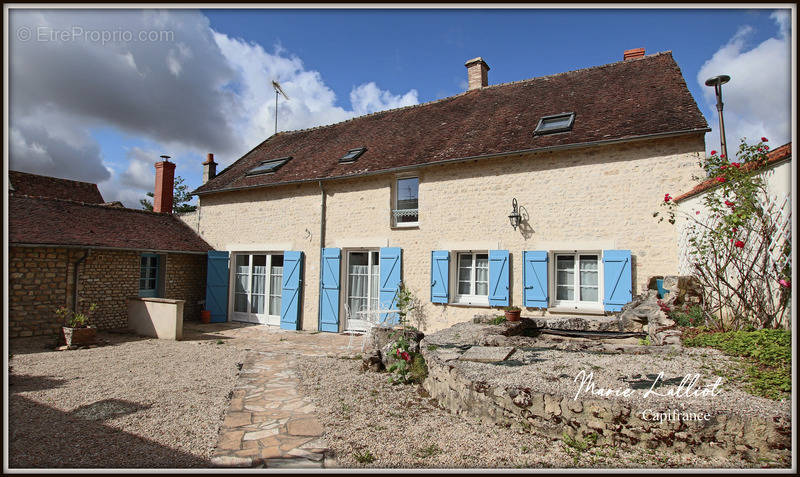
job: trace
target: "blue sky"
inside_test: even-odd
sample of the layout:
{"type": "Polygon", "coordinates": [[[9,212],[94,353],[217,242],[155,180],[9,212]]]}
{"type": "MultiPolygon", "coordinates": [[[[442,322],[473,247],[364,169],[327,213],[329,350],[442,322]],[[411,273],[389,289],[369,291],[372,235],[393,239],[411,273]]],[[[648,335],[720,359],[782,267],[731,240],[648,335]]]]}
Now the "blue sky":
{"type": "MultiPolygon", "coordinates": [[[[711,89],[700,85],[703,78],[726,72],[734,78],[725,88],[725,110],[729,144],[743,134],[755,138],[767,135],[774,146],[790,141],[791,10],[759,9],[641,9],[572,10],[566,9],[458,10],[233,10],[163,11],[10,11],[10,122],[11,168],[98,182],[105,197],[134,206],[153,185],[153,164],[161,153],[172,155],[189,187],[200,186],[204,154],[213,151],[224,168],[274,131],[274,95],[269,81],[278,79],[291,99],[279,107],[279,130],[310,127],[384,109],[434,100],[462,92],[466,86],[465,60],[481,55],[490,66],[490,85],[620,61],[624,49],[645,47],[647,54],[671,50],[697,103],[713,128],[718,123],[711,89]],[[20,28],[38,32],[43,25],[52,30],[117,31],[167,31],[173,33],[163,41],[129,42],[119,39],[104,43],[74,36],[21,41],[20,28]]],[[[719,146],[716,129],[706,136],[708,150],[719,146]]]]}

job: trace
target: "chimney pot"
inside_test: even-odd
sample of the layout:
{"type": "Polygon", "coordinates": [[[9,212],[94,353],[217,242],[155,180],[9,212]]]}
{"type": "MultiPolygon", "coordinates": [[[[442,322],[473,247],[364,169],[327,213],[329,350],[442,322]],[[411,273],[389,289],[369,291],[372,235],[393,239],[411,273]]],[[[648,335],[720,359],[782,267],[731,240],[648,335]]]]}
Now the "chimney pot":
{"type": "Polygon", "coordinates": [[[643,48],[637,48],[633,49],[625,50],[624,53],[623,57],[626,61],[631,59],[644,57],[645,55],[645,49],[643,48]]]}
{"type": "Polygon", "coordinates": [[[218,165],[214,160],[214,153],[207,153],[207,160],[203,164],[204,167],[203,172],[203,184],[207,183],[211,179],[213,179],[216,175],[216,166],[218,165]]]}
{"type": "Polygon", "coordinates": [[[159,213],[172,213],[173,205],[174,172],[176,167],[175,163],[169,162],[167,156],[161,156],[164,160],[155,164],[156,172],[156,177],[154,194],[153,211],[159,213]]]}
{"type": "Polygon", "coordinates": [[[479,89],[488,85],[488,76],[489,66],[481,57],[477,57],[466,62],[465,65],[468,71],[468,90],[479,89]]]}

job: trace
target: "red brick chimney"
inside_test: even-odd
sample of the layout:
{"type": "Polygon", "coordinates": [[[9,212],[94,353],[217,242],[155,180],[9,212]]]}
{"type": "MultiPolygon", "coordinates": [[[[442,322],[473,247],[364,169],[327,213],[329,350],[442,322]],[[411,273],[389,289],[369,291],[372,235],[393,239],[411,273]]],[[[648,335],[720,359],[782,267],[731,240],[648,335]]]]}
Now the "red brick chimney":
{"type": "Polygon", "coordinates": [[[481,57],[477,57],[466,62],[465,65],[468,70],[468,90],[479,89],[488,85],[488,72],[490,68],[481,57]]]}
{"type": "Polygon", "coordinates": [[[214,160],[214,153],[208,153],[206,161],[202,163],[204,167],[203,172],[203,184],[207,183],[209,180],[214,178],[216,174],[216,168],[217,164],[214,160]]]}
{"type": "Polygon", "coordinates": [[[645,56],[645,48],[636,48],[634,49],[625,50],[623,57],[626,61],[631,59],[640,58],[645,56]]]}
{"type": "Polygon", "coordinates": [[[169,162],[169,156],[161,156],[164,161],[155,163],[156,172],[156,176],[154,196],[153,211],[160,213],[172,213],[173,205],[174,172],[176,167],[175,163],[169,162]]]}

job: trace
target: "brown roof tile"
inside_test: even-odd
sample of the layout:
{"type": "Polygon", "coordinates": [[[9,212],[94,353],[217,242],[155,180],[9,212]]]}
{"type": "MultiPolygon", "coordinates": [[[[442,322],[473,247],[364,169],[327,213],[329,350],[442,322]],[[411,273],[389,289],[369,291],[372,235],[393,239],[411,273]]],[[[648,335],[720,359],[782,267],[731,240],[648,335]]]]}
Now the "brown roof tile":
{"type": "Polygon", "coordinates": [[[39,175],[9,170],[9,181],[15,194],[73,200],[88,203],[103,203],[104,200],[96,184],[72,180],[39,175]]]}
{"type": "MultiPolygon", "coordinates": [[[[791,156],[791,143],[788,143],[767,153],[767,161],[765,167],[790,158],[791,156]]],[[[720,184],[713,178],[704,181],[698,184],[689,191],[675,198],[674,201],[679,202],[699,194],[720,184]]],[[[756,162],[751,162],[745,166],[746,170],[756,167],[756,162]]]]}
{"type": "Polygon", "coordinates": [[[9,197],[9,214],[8,227],[10,244],[58,245],[183,252],[205,252],[213,249],[189,227],[173,215],[126,208],[84,203],[60,199],[33,197],[14,194],[9,197]]]}
{"type": "Polygon", "coordinates": [[[705,132],[709,127],[689,91],[679,68],[669,51],[636,59],[533,79],[482,88],[425,104],[375,113],[327,126],[273,135],[194,192],[199,194],[221,190],[262,186],[293,182],[352,176],[463,158],[538,149],[685,131],[705,132]],[[574,128],[568,132],[534,137],[533,132],[541,116],[575,111],[574,128]],[[263,161],[292,155],[292,160],[272,174],[245,176],[246,172],[263,161]],[[367,146],[367,151],[353,163],[343,165],[337,161],[348,149],[367,146]]]}

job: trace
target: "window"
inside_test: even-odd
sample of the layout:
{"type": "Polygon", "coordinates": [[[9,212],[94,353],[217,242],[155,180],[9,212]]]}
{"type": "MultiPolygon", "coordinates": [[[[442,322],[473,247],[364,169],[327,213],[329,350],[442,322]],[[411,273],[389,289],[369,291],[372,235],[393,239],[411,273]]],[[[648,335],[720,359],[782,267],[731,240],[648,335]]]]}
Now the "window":
{"type": "Polygon", "coordinates": [[[379,308],[379,251],[349,251],[348,255],[347,274],[347,303],[352,315],[362,311],[375,310],[379,308]]]}
{"type": "Polygon", "coordinates": [[[488,305],[489,275],[489,264],[488,253],[484,252],[473,253],[471,252],[458,253],[456,262],[457,272],[457,278],[455,298],[457,303],[470,304],[479,304],[488,305]]]}
{"type": "Polygon", "coordinates": [[[362,148],[351,149],[343,156],[339,160],[340,163],[348,163],[353,162],[359,157],[366,151],[366,147],[360,147],[362,148]]]}
{"type": "Polygon", "coordinates": [[[409,227],[418,225],[418,197],[419,177],[407,177],[397,179],[394,194],[394,201],[392,213],[395,227],[409,227]]]}
{"type": "Polygon", "coordinates": [[[565,113],[556,115],[541,117],[534,132],[535,135],[542,135],[551,133],[562,132],[571,130],[574,122],[575,112],[565,113]]]}
{"type": "Polygon", "coordinates": [[[273,159],[260,162],[260,164],[254,167],[247,171],[245,175],[256,175],[260,174],[273,173],[293,158],[291,157],[286,157],[277,159],[273,159]]]}
{"type": "Polygon", "coordinates": [[[234,257],[233,320],[274,325],[278,325],[280,316],[283,272],[283,256],[278,254],[236,254],[234,257]]]}
{"type": "Polygon", "coordinates": [[[599,255],[594,253],[577,253],[555,253],[555,305],[579,307],[585,306],[600,305],[600,278],[599,255]]]}
{"type": "Polygon", "coordinates": [[[155,254],[141,254],[140,260],[139,297],[158,297],[159,293],[159,257],[155,254]]]}

